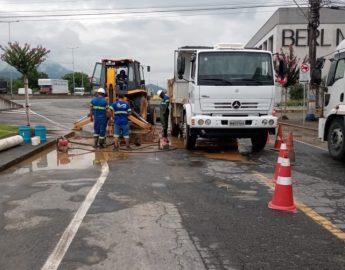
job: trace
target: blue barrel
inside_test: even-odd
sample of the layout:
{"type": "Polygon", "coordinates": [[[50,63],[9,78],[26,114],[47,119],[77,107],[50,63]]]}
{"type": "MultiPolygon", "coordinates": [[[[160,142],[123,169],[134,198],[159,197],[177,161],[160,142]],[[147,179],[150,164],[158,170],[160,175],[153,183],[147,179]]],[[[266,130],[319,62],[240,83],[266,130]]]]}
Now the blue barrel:
{"type": "Polygon", "coordinates": [[[31,141],[31,136],[30,127],[28,126],[20,126],[18,130],[18,134],[23,137],[23,142],[26,143],[30,143],[31,141]]]}
{"type": "Polygon", "coordinates": [[[46,127],[44,126],[36,126],[35,129],[35,136],[39,136],[40,137],[40,141],[42,142],[46,142],[46,127]]]}

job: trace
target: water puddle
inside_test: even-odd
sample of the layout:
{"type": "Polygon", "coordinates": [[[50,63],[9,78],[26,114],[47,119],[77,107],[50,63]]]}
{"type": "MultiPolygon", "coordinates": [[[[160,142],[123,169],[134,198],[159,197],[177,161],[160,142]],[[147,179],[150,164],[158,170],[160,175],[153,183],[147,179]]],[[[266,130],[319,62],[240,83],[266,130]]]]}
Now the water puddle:
{"type": "Polygon", "coordinates": [[[38,154],[16,165],[4,172],[4,173],[21,174],[32,172],[47,170],[57,170],[61,169],[65,170],[86,169],[92,166],[97,165],[105,161],[122,160],[130,158],[130,153],[120,152],[113,152],[111,146],[105,149],[93,151],[92,147],[76,145],[71,143],[71,149],[66,153],[60,152],[55,149],[55,147],[45,150],[38,154]]]}
{"type": "Polygon", "coordinates": [[[258,162],[253,161],[248,158],[248,157],[244,155],[239,152],[233,151],[221,151],[223,152],[213,153],[205,153],[205,155],[207,158],[214,159],[224,160],[236,162],[240,162],[246,164],[258,164],[258,162]]]}

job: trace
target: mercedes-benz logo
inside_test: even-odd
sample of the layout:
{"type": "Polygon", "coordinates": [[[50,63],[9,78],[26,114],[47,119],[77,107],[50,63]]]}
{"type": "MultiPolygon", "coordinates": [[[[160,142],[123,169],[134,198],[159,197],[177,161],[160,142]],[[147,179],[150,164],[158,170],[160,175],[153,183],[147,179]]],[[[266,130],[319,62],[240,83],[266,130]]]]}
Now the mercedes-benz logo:
{"type": "Polygon", "coordinates": [[[236,101],[238,100],[234,101],[232,104],[232,106],[234,109],[238,109],[242,106],[241,105],[240,101],[236,101]]]}

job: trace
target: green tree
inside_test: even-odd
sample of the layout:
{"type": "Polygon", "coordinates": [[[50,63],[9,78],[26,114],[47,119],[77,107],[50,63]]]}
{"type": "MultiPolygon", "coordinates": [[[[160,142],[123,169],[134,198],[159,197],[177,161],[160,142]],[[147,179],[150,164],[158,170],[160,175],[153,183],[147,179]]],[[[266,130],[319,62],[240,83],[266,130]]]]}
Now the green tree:
{"type": "Polygon", "coordinates": [[[301,100],[303,99],[304,89],[303,85],[301,84],[296,84],[296,85],[290,88],[289,94],[291,99],[294,100],[301,100]]]}
{"type": "Polygon", "coordinates": [[[21,88],[25,87],[24,86],[23,83],[23,79],[16,79],[12,81],[12,88],[13,86],[14,93],[18,93],[18,89],[21,88]]]}
{"type": "MultiPolygon", "coordinates": [[[[75,87],[84,87],[86,91],[90,91],[91,89],[90,80],[89,82],[88,76],[87,74],[80,72],[75,72],[74,75],[75,87]]],[[[64,80],[68,80],[68,84],[69,88],[71,91],[71,93],[74,93],[73,84],[73,73],[67,73],[69,74],[65,74],[63,77],[64,80]]]]}
{"type": "Polygon", "coordinates": [[[24,85],[25,91],[25,104],[27,120],[27,125],[30,126],[29,102],[28,87],[28,76],[30,72],[37,69],[40,64],[45,61],[45,57],[50,51],[44,48],[40,45],[35,48],[31,48],[31,46],[26,43],[21,47],[18,42],[13,43],[9,43],[8,47],[0,46],[4,53],[1,56],[1,60],[2,60],[18,70],[23,76],[24,85]]]}
{"type": "MultiPolygon", "coordinates": [[[[34,90],[38,90],[39,88],[38,83],[38,79],[42,79],[49,78],[49,77],[46,73],[37,71],[37,69],[36,69],[32,71],[28,74],[28,84],[30,88],[34,90]]],[[[24,80],[24,79],[23,75],[21,79],[24,80]]]]}

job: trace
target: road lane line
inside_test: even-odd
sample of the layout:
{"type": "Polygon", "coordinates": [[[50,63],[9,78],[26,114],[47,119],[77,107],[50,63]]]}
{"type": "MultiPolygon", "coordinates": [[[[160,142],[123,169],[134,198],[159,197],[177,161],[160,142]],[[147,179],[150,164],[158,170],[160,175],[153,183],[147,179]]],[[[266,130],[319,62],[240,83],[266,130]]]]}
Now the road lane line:
{"type": "Polygon", "coordinates": [[[96,182],[87,195],[84,201],[78,210],[66,229],[62,235],[57,245],[52,253],[47,260],[44,265],[41,269],[44,270],[56,270],[59,266],[68,249],[74,238],[82,222],[90,207],[94,201],[97,194],[103,185],[109,173],[109,167],[107,163],[103,161],[102,165],[102,169],[100,177],[98,178],[96,182]]]}
{"type": "Polygon", "coordinates": [[[328,150],[321,147],[310,144],[299,140],[295,140],[295,141],[300,143],[303,144],[308,145],[308,146],[316,148],[327,152],[328,150]]]}
{"type": "MultiPolygon", "coordinates": [[[[345,232],[338,228],[331,222],[326,218],[317,213],[316,211],[302,203],[294,201],[297,208],[309,217],[314,221],[319,224],[325,229],[339,239],[345,242],[345,232]]],[[[257,172],[253,173],[263,180],[266,185],[267,186],[273,190],[274,189],[274,185],[272,182],[272,180],[265,176],[257,172]]]]}
{"type": "Polygon", "coordinates": [[[31,112],[37,116],[38,116],[46,120],[51,123],[67,130],[71,129],[70,128],[59,123],[52,120],[47,117],[35,112],[31,110],[30,110],[31,112]]]}

